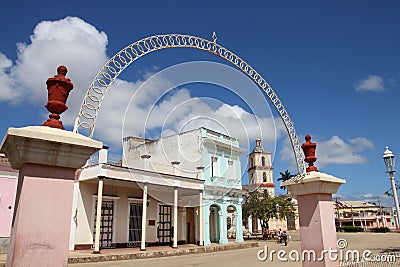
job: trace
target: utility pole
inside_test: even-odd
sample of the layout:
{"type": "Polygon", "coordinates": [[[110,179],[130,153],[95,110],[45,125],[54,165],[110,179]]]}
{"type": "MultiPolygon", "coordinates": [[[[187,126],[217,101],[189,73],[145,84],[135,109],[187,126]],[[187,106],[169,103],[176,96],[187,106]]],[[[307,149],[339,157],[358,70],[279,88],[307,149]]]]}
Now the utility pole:
{"type": "MultiPolygon", "coordinates": [[[[379,211],[379,214],[381,218],[382,223],[382,227],[385,227],[386,225],[386,218],[384,214],[384,212],[382,208],[380,197],[381,196],[376,196],[378,197],[371,197],[372,199],[376,199],[378,200],[378,204],[379,210],[376,215],[377,216],[379,211]]],[[[377,227],[380,227],[379,219],[377,217],[377,227]]]]}

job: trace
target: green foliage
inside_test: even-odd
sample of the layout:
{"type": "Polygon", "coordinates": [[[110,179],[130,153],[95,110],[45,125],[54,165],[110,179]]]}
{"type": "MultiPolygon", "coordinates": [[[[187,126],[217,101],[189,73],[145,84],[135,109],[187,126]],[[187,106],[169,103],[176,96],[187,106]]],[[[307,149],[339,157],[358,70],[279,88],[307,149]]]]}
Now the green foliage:
{"type": "MultiPolygon", "coordinates": [[[[284,182],[290,179],[296,175],[292,175],[287,169],[284,173],[280,172],[281,177],[276,180],[279,181],[284,182]]],[[[287,188],[284,186],[280,186],[280,189],[284,190],[287,188]]]]}
{"type": "Polygon", "coordinates": [[[376,228],[372,228],[371,231],[371,232],[382,233],[390,232],[390,229],[387,227],[374,227],[376,228]]]}
{"type": "Polygon", "coordinates": [[[271,218],[276,218],[285,219],[290,216],[293,216],[294,209],[293,204],[289,198],[284,195],[272,198],[269,194],[268,196],[267,190],[264,190],[264,192],[255,191],[249,195],[246,201],[242,206],[243,213],[243,217],[247,218],[251,216],[260,220],[261,226],[265,229],[269,229],[268,223],[271,218]]]}
{"type": "Polygon", "coordinates": [[[357,226],[344,226],[341,228],[338,227],[337,230],[339,229],[340,231],[349,232],[362,232],[365,230],[361,227],[357,226]]]}

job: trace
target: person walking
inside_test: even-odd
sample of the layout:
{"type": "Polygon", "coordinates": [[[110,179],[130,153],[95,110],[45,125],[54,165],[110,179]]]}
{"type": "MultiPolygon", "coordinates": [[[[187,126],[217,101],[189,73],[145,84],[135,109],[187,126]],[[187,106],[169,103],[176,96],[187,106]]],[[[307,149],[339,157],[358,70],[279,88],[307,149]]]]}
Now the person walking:
{"type": "Polygon", "coordinates": [[[287,246],[287,242],[288,236],[285,230],[282,234],[282,238],[284,242],[285,246],[287,246]]]}

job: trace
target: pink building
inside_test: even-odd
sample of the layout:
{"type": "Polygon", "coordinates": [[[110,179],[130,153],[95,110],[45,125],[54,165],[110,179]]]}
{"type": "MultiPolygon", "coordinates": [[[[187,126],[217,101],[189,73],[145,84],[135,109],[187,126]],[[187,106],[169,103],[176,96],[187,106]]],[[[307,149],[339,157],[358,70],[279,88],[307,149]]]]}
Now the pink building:
{"type": "Polygon", "coordinates": [[[12,219],[13,215],[16,190],[17,186],[18,176],[18,171],[11,168],[9,163],[7,159],[4,154],[0,154],[0,253],[7,253],[7,248],[9,240],[11,228],[12,219]]]}

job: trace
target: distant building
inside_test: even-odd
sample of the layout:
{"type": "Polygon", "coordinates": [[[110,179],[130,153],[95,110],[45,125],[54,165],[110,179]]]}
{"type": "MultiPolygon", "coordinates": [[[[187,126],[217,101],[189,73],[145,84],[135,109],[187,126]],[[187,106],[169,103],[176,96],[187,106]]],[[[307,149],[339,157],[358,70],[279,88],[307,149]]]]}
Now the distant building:
{"type": "Polygon", "coordinates": [[[396,228],[393,219],[393,214],[391,210],[375,204],[369,202],[356,200],[354,201],[335,201],[334,205],[336,225],[338,227],[349,226],[356,226],[364,228],[366,230],[377,227],[381,227],[396,228]]]}

